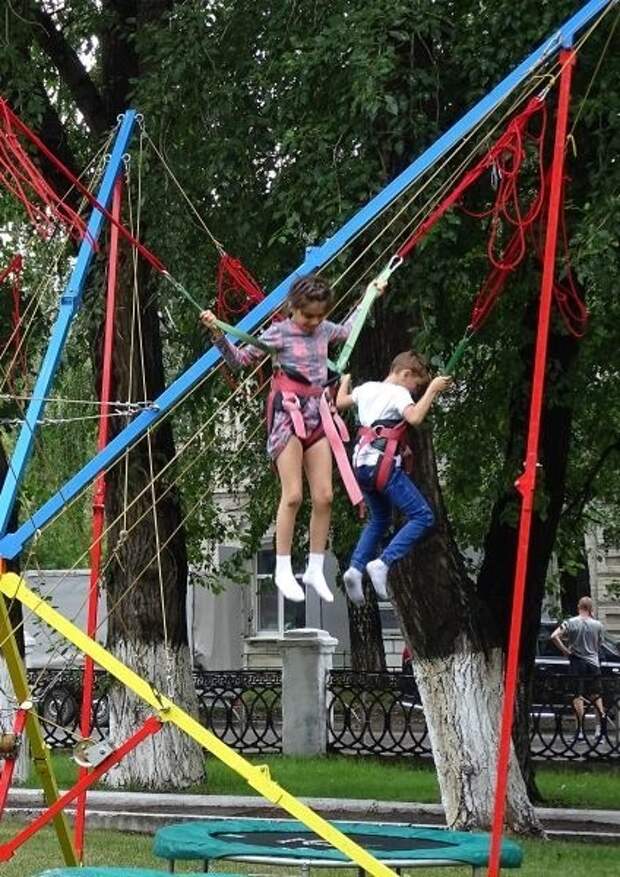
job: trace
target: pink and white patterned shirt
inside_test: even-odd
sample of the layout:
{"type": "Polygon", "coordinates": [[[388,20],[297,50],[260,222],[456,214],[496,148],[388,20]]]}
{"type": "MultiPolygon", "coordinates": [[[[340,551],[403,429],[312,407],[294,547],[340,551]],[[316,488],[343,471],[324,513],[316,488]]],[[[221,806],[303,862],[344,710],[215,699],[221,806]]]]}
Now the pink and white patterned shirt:
{"type": "MultiPolygon", "coordinates": [[[[328,378],[328,348],[331,343],[344,341],[349,337],[357,312],[357,309],[340,325],[324,319],[312,332],[305,331],[290,318],[274,323],[257,337],[275,350],[275,364],[287,372],[291,372],[315,386],[325,386],[328,378]]],[[[249,366],[265,357],[265,353],[260,348],[249,345],[240,348],[233,345],[222,335],[216,338],[215,343],[227,363],[233,368],[249,366]]],[[[276,409],[267,442],[267,452],[274,461],[294,434],[291,418],[286,411],[276,409]]],[[[308,436],[317,428],[320,422],[318,397],[307,397],[300,400],[308,436]]]]}

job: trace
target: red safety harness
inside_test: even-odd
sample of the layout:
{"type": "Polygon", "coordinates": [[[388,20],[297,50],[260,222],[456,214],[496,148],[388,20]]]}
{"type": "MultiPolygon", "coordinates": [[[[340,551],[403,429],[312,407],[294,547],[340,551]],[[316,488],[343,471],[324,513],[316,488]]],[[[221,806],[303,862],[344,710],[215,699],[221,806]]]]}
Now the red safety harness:
{"type": "Polygon", "coordinates": [[[326,435],[344,484],[353,505],[361,503],[363,498],[350,464],[344,444],[350,440],[347,427],[335,408],[329,388],[311,384],[300,379],[291,377],[279,368],[273,375],[267,403],[267,428],[271,430],[275,410],[285,410],[290,416],[295,434],[306,450],[326,435]],[[304,421],[301,400],[309,397],[320,397],[319,408],[321,423],[308,435],[304,421]]]}
{"type": "Polygon", "coordinates": [[[406,443],[407,421],[384,420],[377,421],[368,427],[360,427],[357,434],[358,438],[357,451],[361,450],[365,446],[369,444],[374,448],[379,451],[380,455],[374,467],[373,485],[375,490],[382,491],[388,482],[396,455],[399,453],[405,457],[408,450],[406,443]]]}

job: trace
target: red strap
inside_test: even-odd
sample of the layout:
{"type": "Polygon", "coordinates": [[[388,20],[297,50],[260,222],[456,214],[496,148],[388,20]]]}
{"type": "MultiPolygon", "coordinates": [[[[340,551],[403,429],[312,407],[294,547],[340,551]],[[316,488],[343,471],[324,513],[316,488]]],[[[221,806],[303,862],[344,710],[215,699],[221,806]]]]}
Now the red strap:
{"type": "Polygon", "coordinates": [[[273,392],[293,393],[300,397],[318,397],[323,394],[324,388],[318,385],[309,384],[290,378],[283,370],[278,370],[273,374],[271,385],[273,392]]]}
{"type": "Polygon", "coordinates": [[[86,224],[48,185],[21,145],[13,129],[26,136],[49,161],[70,181],[72,186],[83,195],[92,206],[97,208],[130,244],[160,273],[165,274],[167,269],[157,256],[130,234],[123,224],[113,216],[110,211],[98,202],[96,198],[68,169],[25,124],[10,108],[6,101],[0,98],[0,117],[6,136],[0,139],[0,181],[22,202],[35,225],[49,224],[49,219],[41,208],[31,203],[27,189],[31,187],[51,208],[60,221],[81,237],[86,236],[86,224]],[[15,166],[16,157],[21,168],[15,166]]]}

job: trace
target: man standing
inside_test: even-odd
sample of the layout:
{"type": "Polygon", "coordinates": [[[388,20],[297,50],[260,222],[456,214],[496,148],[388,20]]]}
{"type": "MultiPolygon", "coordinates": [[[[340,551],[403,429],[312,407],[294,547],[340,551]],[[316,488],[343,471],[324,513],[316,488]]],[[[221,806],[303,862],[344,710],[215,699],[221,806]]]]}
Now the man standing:
{"type": "Polygon", "coordinates": [[[574,697],[573,702],[578,724],[577,735],[579,739],[584,739],[584,729],[583,720],[585,711],[583,693],[584,686],[589,701],[593,703],[600,716],[601,735],[606,732],[606,718],[602,700],[600,680],[601,672],[599,655],[604,625],[593,617],[592,611],[593,605],[590,597],[584,596],[578,602],[578,615],[570,618],[558,626],[551,635],[551,639],[560,651],[569,657],[571,675],[580,678],[582,692],[574,697]]]}

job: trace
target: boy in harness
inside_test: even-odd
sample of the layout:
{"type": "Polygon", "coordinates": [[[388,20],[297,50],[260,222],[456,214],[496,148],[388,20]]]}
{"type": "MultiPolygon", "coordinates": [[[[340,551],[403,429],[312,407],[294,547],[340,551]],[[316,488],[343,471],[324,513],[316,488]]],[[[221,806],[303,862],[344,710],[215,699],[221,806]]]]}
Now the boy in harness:
{"type": "Polygon", "coordinates": [[[396,356],[384,381],[369,381],[352,390],[350,375],[343,375],[336,401],[337,408],[343,410],[357,405],[360,427],[353,457],[353,466],[371,517],[363,530],[351,558],[350,565],[343,577],[348,597],[356,606],[364,603],[362,581],[365,568],[379,600],[388,600],[387,583],[389,566],[405,556],[434,523],[434,516],[427,502],[403,470],[402,459],[408,450],[406,440],[407,426],[420,424],[426,416],[436,396],[445,391],[451,384],[451,377],[439,376],[430,380],[424,360],[414,352],[406,351],[396,356]],[[381,542],[390,526],[394,506],[407,520],[378,558],[377,553],[381,542]],[[427,386],[417,403],[410,394],[427,386]]]}

